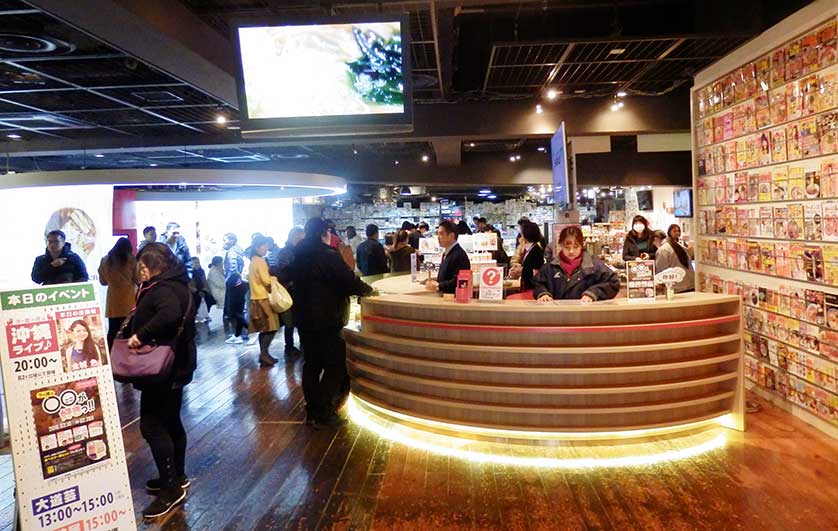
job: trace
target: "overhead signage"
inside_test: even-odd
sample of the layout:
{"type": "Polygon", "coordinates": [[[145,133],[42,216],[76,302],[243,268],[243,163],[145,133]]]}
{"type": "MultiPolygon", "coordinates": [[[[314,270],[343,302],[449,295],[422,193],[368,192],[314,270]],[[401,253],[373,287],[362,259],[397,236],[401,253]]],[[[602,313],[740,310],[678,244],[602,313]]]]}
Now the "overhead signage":
{"type": "Polygon", "coordinates": [[[503,267],[484,267],[480,274],[479,300],[503,300],[503,267]]]}
{"type": "Polygon", "coordinates": [[[626,264],[628,299],[633,300],[655,300],[655,262],[652,260],[637,260],[627,262],[626,264]]]}
{"type": "Polygon", "coordinates": [[[0,292],[0,320],[4,329],[0,341],[0,354],[15,476],[18,511],[22,531],[52,531],[97,529],[133,531],[136,527],[126,462],[101,310],[93,284],[79,283],[0,292]]]}
{"type": "Polygon", "coordinates": [[[569,204],[568,195],[569,180],[568,173],[566,146],[566,133],[565,124],[563,121],[551,139],[551,161],[553,177],[553,197],[556,208],[565,207],[569,204]]]}

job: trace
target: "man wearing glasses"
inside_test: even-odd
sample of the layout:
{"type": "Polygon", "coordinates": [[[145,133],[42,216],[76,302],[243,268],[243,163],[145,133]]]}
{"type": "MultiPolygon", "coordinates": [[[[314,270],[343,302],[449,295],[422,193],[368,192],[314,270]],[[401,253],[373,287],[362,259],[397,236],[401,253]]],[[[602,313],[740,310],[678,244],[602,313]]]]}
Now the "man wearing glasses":
{"type": "Polygon", "coordinates": [[[84,263],[80,256],[73,252],[70,244],[66,242],[66,235],[61,230],[52,230],[46,236],[47,247],[46,252],[35,259],[31,275],[32,280],[36,283],[44,285],[59,284],[88,281],[89,277],[84,263]]]}

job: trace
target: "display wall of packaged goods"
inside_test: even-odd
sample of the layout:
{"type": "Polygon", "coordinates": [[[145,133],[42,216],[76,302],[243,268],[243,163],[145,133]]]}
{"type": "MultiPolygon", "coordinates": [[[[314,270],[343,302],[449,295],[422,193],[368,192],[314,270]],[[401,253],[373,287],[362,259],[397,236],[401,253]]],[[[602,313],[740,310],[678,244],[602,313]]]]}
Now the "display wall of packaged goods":
{"type": "Polygon", "coordinates": [[[835,2],[815,2],[697,75],[692,97],[694,148],[694,182],[698,244],[699,284],[704,291],[737,294],[743,297],[746,376],[762,395],[767,395],[828,432],[838,435],[838,64],[836,60],[836,21],[838,6],[835,2]]]}

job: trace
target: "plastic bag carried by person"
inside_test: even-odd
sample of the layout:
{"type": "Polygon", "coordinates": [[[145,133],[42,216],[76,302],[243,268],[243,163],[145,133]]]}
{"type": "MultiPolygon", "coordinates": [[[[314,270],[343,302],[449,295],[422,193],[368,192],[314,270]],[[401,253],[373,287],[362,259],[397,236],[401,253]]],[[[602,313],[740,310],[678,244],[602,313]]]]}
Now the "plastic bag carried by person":
{"type": "Polygon", "coordinates": [[[271,289],[268,295],[269,304],[274,312],[281,313],[288,311],[293,306],[293,300],[290,294],[278,280],[276,277],[271,277],[271,289]]]}

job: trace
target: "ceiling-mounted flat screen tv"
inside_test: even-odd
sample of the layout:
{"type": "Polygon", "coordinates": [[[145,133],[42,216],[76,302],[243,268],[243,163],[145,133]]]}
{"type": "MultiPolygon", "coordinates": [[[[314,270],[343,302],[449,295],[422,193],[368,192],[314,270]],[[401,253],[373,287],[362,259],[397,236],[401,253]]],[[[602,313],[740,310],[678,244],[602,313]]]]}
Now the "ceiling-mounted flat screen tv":
{"type": "Polygon", "coordinates": [[[264,23],[239,23],[234,32],[240,60],[240,72],[238,78],[239,100],[243,135],[255,137],[301,135],[330,135],[399,132],[412,131],[412,106],[409,32],[406,16],[389,16],[384,18],[371,17],[355,20],[330,19],[324,22],[269,25],[264,23]]]}

